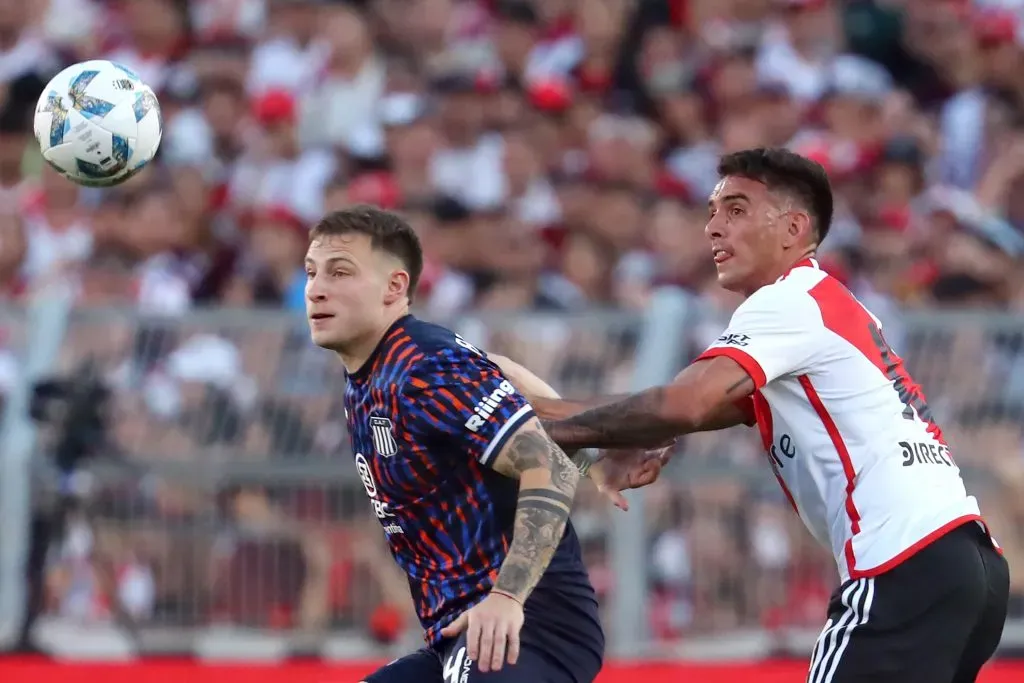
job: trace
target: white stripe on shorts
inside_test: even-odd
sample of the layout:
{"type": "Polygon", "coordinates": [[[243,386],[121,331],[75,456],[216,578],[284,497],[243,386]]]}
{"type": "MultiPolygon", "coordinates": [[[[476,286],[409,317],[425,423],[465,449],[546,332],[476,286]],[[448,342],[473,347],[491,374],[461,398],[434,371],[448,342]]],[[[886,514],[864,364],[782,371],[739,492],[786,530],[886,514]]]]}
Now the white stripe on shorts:
{"type": "Polygon", "coordinates": [[[842,591],[841,602],[846,608],[842,615],[834,621],[830,619],[819,636],[814,649],[807,683],[831,683],[839,666],[841,658],[849,643],[853,630],[867,623],[874,595],[875,587],[873,578],[862,578],[853,582],[842,591]]]}

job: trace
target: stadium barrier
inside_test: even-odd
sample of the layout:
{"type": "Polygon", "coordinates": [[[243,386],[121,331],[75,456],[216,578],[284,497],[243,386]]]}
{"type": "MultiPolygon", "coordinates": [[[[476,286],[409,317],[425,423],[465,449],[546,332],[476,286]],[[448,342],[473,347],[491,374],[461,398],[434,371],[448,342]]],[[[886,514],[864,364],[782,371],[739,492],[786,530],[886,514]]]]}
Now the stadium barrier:
{"type": "MultiPolygon", "coordinates": [[[[36,639],[43,649],[65,659],[129,658],[146,654],[256,660],[278,665],[296,655],[340,659],[391,658],[416,645],[404,579],[396,574],[347,453],[339,400],[343,379],[334,358],[309,344],[303,319],[275,312],[205,311],[170,319],[112,310],[69,310],[51,301],[44,308],[0,318],[7,334],[7,351],[24,371],[8,392],[0,464],[0,605],[15,606],[25,597],[21,575],[29,518],[27,491],[59,480],[89,503],[69,517],[69,538],[47,569],[47,608],[36,639]],[[85,368],[111,385],[107,440],[79,477],[68,480],[43,467],[55,436],[53,428],[38,430],[24,418],[31,380],[49,374],[83,381],[85,368]]],[[[573,515],[609,629],[610,657],[759,661],[782,654],[805,658],[821,625],[836,571],[828,554],[815,546],[779,493],[752,431],[740,429],[689,437],[658,485],[630,494],[631,513],[615,513],[588,488],[582,489],[573,515]]],[[[960,465],[1007,550],[1014,550],[1012,507],[1022,496],[1001,469],[1022,447],[1018,406],[1024,396],[1024,320],[1006,315],[908,314],[885,324],[890,343],[906,357],[954,447],[960,465]]],[[[570,316],[473,314],[451,324],[477,346],[518,358],[567,394],[617,393],[665,381],[721,331],[725,318],[667,290],[642,314],[604,311],[570,316]]],[[[1024,640],[1019,606],[1003,642],[1018,651],[1024,640]]],[[[6,607],[0,614],[0,647],[15,622],[6,607]]]]}
{"type": "MultiPolygon", "coordinates": [[[[33,660],[0,660],[0,672],[9,683],[117,683],[180,683],[183,679],[193,683],[357,683],[377,666],[373,663],[346,664],[300,663],[262,667],[247,665],[206,665],[192,662],[158,661],[123,664],[64,664],[44,663],[33,660]]],[[[757,664],[737,665],[695,664],[613,664],[605,667],[596,683],[678,683],[682,681],[698,681],[704,683],[793,683],[806,678],[807,663],[784,661],[771,661],[757,664]]],[[[1018,683],[1024,679],[1024,663],[996,662],[988,667],[980,677],[978,683],[1018,683]]]]}

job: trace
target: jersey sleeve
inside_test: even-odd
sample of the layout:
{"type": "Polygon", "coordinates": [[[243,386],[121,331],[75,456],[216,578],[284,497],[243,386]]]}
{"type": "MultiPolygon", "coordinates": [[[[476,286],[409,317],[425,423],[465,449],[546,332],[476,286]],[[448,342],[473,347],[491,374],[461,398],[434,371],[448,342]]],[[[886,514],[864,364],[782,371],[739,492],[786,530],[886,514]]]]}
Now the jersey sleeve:
{"type": "Polygon", "coordinates": [[[746,300],[735,312],[727,329],[697,360],[725,356],[739,364],[754,381],[757,389],[784,375],[806,373],[814,353],[822,346],[820,317],[816,308],[806,305],[801,297],[784,296],[763,289],[746,300]]]}
{"type": "Polygon", "coordinates": [[[401,394],[403,419],[406,430],[427,446],[472,457],[482,464],[490,466],[503,447],[522,425],[534,416],[533,408],[503,375],[498,367],[478,351],[457,346],[442,351],[417,363],[407,377],[401,394]]]}

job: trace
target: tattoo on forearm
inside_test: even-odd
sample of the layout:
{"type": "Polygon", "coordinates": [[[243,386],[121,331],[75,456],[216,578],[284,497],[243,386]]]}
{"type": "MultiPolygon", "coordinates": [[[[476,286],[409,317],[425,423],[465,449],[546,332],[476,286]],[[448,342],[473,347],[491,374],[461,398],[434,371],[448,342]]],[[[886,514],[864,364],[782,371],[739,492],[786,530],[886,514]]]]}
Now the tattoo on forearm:
{"type": "Polygon", "coordinates": [[[536,413],[542,420],[557,420],[564,419],[583,412],[628,398],[629,394],[619,394],[617,395],[610,395],[587,399],[577,399],[534,397],[530,399],[536,413]]]}
{"type": "Polygon", "coordinates": [[[748,376],[745,376],[731,386],[726,391],[726,395],[731,397],[735,394],[737,399],[747,395],[752,391],[755,385],[753,379],[748,376]]]}
{"type": "Polygon", "coordinates": [[[550,472],[553,486],[560,492],[573,497],[578,479],[578,470],[556,443],[543,430],[523,430],[512,439],[504,456],[505,463],[498,469],[504,474],[511,476],[517,476],[525,470],[543,468],[550,472]]]}
{"type": "MultiPolygon", "coordinates": [[[[667,392],[664,387],[657,387],[627,397],[615,403],[602,405],[561,420],[541,420],[544,428],[554,441],[567,448],[578,448],[588,446],[604,448],[658,446],[680,434],[707,428],[707,424],[684,424],[669,412],[667,392]]],[[[748,376],[744,376],[725,390],[725,398],[734,401],[750,394],[755,387],[754,381],[748,376]]]]}
{"type": "Polygon", "coordinates": [[[574,447],[591,445],[604,448],[629,447],[659,444],[679,433],[678,423],[664,416],[665,388],[657,387],[631,396],[620,402],[595,408],[564,420],[543,423],[545,429],[556,442],[574,447]]]}
{"type": "Polygon", "coordinates": [[[520,489],[515,517],[513,539],[496,581],[495,588],[525,601],[545,571],[560,542],[568,519],[580,474],[576,466],[543,430],[526,428],[515,435],[502,455],[501,471],[508,475],[520,474],[528,470],[546,469],[550,476],[550,486],[520,489]]]}
{"type": "Polygon", "coordinates": [[[567,513],[571,509],[572,503],[572,497],[566,495],[549,489],[537,488],[522,490],[518,499],[519,507],[528,503],[531,508],[544,509],[557,514],[567,513]]]}
{"type": "MultiPolygon", "coordinates": [[[[701,430],[702,424],[683,424],[669,410],[666,387],[656,387],[627,397],[618,402],[597,407],[566,419],[541,422],[552,439],[563,446],[573,448],[588,446],[607,448],[649,446],[657,446],[682,433],[701,430]]],[[[755,385],[750,376],[745,376],[725,390],[726,399],[737,400],[749,394],[755,385]]]]}
{"type": "Polygon", "coordinates": [[[575,451],[570,455],[570,459],[576,466],[581,476],[588,477],[592,466],[604,458],[602,452],[596,449],[587,448],[575,451]]]}
{"type": "Polygon", "coordinates": [[[513,540],[496,582],[495,588],[525,601],[542,576],[560,543],[571,509],[572,495],[545,488],[532,488],[520,490],[515,520],[513,540]]]}

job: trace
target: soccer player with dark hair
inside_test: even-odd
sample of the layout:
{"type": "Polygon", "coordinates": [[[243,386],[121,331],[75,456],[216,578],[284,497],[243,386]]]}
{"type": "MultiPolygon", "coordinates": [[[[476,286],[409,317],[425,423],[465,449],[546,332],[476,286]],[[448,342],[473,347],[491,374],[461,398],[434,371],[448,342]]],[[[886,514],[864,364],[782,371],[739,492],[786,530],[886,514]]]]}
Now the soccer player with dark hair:
{"type": "MultiPolygon", "coordinates": [[[[881,324],[843,285],[820,269],[814,254],[828,233],[833,211],[832,191],[824,169],[812,161],[782,149],[754,149],[723,156],[718,169],[721,179],[710,198],[706,234],[721,286],[745,296],[725,332],[671,383],[623,398],[572,404],[539,397],[534,403],[549,434],[564,448],[635,446],[689,433],[746,424],[758,427],[769,462],[789,502],[815,538],[833,552],[842,582],[828,605],[828,619],[813,651],[809,683],[970,683],[1000,642],[1007,609],[1009,582],[1008,566],[988,531],[975,498],[967,494],[961,474],[922,391],[882,333],[881,324]]],[[[507,374],[517,384],[522,371],[509,366],[507,374]]]]}
{"type": "MultiPolygon", "coordinates": [[[[590,683],[601,667],[604,645],[596,597],[582,561],[579,542],[568,518],[581,470],[590,470],[585,458],[574,463],[546,434],[530,405],[486,355],[450,330],[418,320],[408,313],[424,261],[415,231],[397,215],[364,205],[328,214],[313,229],[305,261],[307,314],[313,342],[339,355],[347,370],[346,417],[358,473],[395,559],[407,575],[428,646],[366,677],[366,683],[473,683],[482,676],[496,683],[590,683]]],[[[652,481],[661,462],[638,453],[618,475],[595,467],[606,490],[652,481]]]]}

